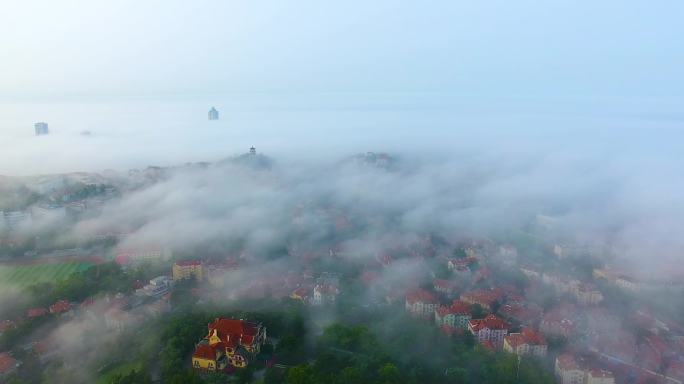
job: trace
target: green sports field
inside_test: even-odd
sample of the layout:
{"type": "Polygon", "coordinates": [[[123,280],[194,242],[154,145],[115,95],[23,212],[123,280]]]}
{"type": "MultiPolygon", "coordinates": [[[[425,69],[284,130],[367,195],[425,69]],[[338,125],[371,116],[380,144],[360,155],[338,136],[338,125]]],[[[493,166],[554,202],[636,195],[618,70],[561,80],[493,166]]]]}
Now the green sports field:
{"type": "Polygon", "coordinates": [[[17,288],[21,288],[40,283],[57,281],[65,278],[74,273],[86,270],[92,266],[92,263],[80,262],[65,262],[63,263],[35,264],[21,265],[16,265],[0,264],[0,287],[9,285],[17,288]]]}

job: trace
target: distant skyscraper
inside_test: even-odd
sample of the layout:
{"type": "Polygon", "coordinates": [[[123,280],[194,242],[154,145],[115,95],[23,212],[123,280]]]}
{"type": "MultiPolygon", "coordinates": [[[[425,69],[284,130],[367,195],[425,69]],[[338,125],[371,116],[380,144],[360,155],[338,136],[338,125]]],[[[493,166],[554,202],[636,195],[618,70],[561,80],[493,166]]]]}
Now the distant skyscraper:
{"type": "Polygon", "coordinates": [[[34,124],[35,131],[35,135],[46,135],[49,133],[48,128],[48,124],[44,122],[39,122],[34,124]]]}
{"type": "Polygon", "coordinates": [[[256,155],[256,151],[255,147],[252,146],[250,149],[250,154],[252,155],[256,155]]]}
{"type": "Polygon", "coordinates": [[[218,120],[219,118],[219,112],[214,108],[216,107],[212,107],[210,111],[208,113],[208,119],[211,120],[218,120]]]}

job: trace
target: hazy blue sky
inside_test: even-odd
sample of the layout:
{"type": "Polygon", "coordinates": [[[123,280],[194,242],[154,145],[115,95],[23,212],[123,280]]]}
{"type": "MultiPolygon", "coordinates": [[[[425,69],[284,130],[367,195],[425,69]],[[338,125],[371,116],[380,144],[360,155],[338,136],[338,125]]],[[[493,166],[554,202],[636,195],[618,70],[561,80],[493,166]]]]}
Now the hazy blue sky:
{"type": "Polygon", "coordinates": [[[680,0],[594,0],[370,1],[181,1],[5,0],[0,17],[0,97],[10,100],[25,96],[183,94],[267,91],[453,91],[467,94],[508,95],[619,96],[623,97],[682,96],[684,85],[684,2],[680,0]]]}

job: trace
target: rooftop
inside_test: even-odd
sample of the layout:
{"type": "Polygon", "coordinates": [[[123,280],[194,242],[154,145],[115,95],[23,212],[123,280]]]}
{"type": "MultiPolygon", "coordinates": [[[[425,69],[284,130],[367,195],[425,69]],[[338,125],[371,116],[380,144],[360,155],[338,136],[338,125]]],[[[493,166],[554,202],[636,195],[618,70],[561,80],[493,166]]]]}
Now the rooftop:
{"type": "Polygon", "coordinates": [[[474,319],[469,321],[469,325],[474,331],[478,331],[486,328],[488,329],[503,330],[508,328],[508,324],[501,319],[494,315],[490,314],[483,319],[474,319]]]}
{"type": "Polygon", "coordinates": [[[436,296],[432,293],[426,290],[419,288],[414,288],[416,289],[409,290],[406,295],[406,303],[412,304],[420,302],[432,304],[436,304],[440,302],[439,301],[436,296]]]}

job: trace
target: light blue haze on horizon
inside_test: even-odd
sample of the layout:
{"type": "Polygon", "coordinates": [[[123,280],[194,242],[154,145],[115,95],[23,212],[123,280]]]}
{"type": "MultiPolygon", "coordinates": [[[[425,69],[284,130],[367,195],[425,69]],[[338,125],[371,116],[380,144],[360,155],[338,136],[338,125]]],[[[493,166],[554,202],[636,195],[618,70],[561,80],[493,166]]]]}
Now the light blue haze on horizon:
{"type": "Polygon", "coordinates": [[[684,139],[682,101],[684,97],[684,2],[676,0],[592,1],[389,1],[205,1],[155,0],[145,1],[30,0],[3,4],[0,26],[0,174],[26,174],[135,167],[213,160],[243,151],[251,145],[277,157],[328,158],[369,150],[443,154],[478,152],[542,157],[555,152],[598,159],[630,159],[655,158],[675,169],[681,162],[678,145],[684,139]],[[33,122],[48,121],[52,135],[33,138],[33,122]],[[221,122],[207,125],[206,112],[213,104],[221,111],[221,122]],[[90,138],[78,134],[85,129],[94,132],[90,138]]]}
{"type": "Polygon", "coordinates": [[[239,92],[328,92],[447,91],[483,97],[525,95],[535,97],[683,97],[684,84],[684,3],[677,0],[592,1],[586,0],[529,0],[439,1],[417,2],[384,0],[327,2],[310,0],[290,1],[153,0],[147,1],[29,0],[4,3],[0,19],[0,98],[13,102],[21,98],[110,97],[125,95],[190,95],[239,92]]]}

